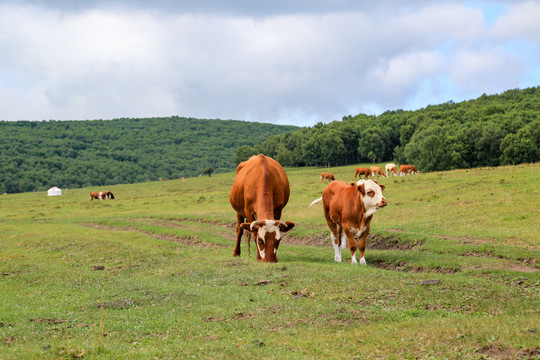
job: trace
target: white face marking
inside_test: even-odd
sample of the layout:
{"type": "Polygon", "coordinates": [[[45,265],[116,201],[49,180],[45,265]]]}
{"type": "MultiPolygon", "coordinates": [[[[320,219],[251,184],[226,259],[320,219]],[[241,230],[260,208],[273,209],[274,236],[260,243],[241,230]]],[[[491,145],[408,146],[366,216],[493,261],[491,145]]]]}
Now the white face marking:
{"type": "MultiPolygon", "coordinates": [[[[276,240],[280,240],[281,236],[280,229],[275,220],[265,220],[265,225],[259,226],[258,233],[258,237],[260,237],[265,243],[266,239],[266,234],[269,233],[274,232],[276,233],[275,238],[276,240]]],[[[262,259],[263,258],[265,257],[265,249],[263,248],[264,249],[259,248],[259,241],[257,241],[257,248],[262,259]]],[[[277,254],[278,249],[274,248],[274,254],[277,254]]]]}
{"type": "Polygon", "coordinates": [[[372,180],[360,180],[355,184],[359,185],[364,183],[365,193],[366,194],[363,198],[364,206],[366,210],[365,217],[366,218],[372,215],[379,209],[377,204],[381,202],[383,198],[382,190],[380,186],[372,180]],[[373,196],[367,195],[371,192],[373,192],[373,196]]]}
{"type": "Polygon", "coordinates": [[[276,234],[275,239],[279,241],[281,236],[279,227],[280,226],[275,224],[277,223],[273,220],[265,220],[265,225],[259,227],[259,236],[264,239],[265,239],[267,231],[268,232],[275,232],[276,234]]]}

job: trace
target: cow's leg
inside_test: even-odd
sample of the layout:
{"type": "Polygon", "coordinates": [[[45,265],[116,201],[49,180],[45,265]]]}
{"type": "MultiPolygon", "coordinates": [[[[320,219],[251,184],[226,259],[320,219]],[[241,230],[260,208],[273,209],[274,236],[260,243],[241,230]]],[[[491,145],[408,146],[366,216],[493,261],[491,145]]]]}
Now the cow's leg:
{"type": "Polygon", "coordinates": [[[331,234],[330,234],[333,247],[334,247],[335,253],[334,261],[339,262],[341,262],[341,227],[337,224],[332,221],[328,213],[328,209],[325,209],[325,218],[327,222],[327,224],[330,230],[331,234]]]}
{"type": "Polygon", "coordinates": [[[351,232],[350,229],[346,228],[348,229],[344,229],[344,237],[347,239],[351,253],[351,264],[357,264],[356,256],[356,252],[358,248],[358,244],[354,236],[351,232]]]}
{"type": "Polygon", "coordinates": [[[243,229],[240,225],[244,222],[244,218],[241,214],[237,214],[236,235],[237,236],[236,243],[233,253],[233,256],[240,256],[241,252],[241,247],[240,247],[242,235],[244,230],[243,229]]]}
{"type": "Polygon", "coordinates": [[[340,262],[342,261],[341,254],[341,247],[339,244],[339,238],[337,238],[331,231],[331,238],[333,246],[335,251],[335,255],[334,260],[336,262],[340,262]]]}
{"type": "Polygon", "coordinates": [[[360,264],[365,266],[366,265],[365,256],[365,251],[367,239],[367,237],[369,233],[369,225],[366,230],[362,233],[358,241],[358,247],[360,259],[360,264]]]}

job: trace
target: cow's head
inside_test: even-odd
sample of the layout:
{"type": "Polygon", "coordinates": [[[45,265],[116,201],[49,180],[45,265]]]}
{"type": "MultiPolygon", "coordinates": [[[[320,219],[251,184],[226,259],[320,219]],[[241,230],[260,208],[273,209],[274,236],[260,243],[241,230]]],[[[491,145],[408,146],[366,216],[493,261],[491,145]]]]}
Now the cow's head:
{"type": "Polygon", "coordinates": [[[277,220],[257,220],[250,223],[245,223],[241,224],[241,227],[256,234],[256,244],[258,252],[262,261],[267,262],[277,262],[277,253],[282,234],[284,234],[294,228],[295,224],[289,221],[284,222],[277,220]]]}
{"type": "Polygon", "coordinates": [[[388,204],[382,193],[385,188],[385,185],[380,185],[376,182],[372,180],[360,180],[356,183],[358,190],[362,195],[364,206],[366,211],[365,216],[366,218],[372,215],[380,208],[384,207],[388,204]]]}

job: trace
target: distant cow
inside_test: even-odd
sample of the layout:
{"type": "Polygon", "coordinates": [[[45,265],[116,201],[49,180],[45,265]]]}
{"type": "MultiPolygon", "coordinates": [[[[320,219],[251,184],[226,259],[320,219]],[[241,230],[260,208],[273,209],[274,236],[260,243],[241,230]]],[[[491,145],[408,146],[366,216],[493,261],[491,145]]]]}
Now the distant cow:
{"type": "Polygon", "coordinates": [[[102,192],[94,192],[90,193],[90,197],[91,201],[94,199],[100,199],[98,200],[109,199],[114,199],[114,196],[112,192],[108,191],[104,191],[102,192]]]}
{"type": "Polygon", "coordinates": [[[358,178],[361,178],[361,175],[364,175],[366,179],[371,175],[370,169],[362,167],[358,167],[356,168],[355,169],[355,179],[356,179],[358,175],[358,178]]]}
{"type": "Polygon", "coordinates": [[[333,174],[329,173],[321,173],[321,182],[325,180],[327,180],[331,181],[335,180],[335,178],[333,174]]]}
{"type": "Polygon", "coordinates": [[[329,184],[323,191],[322,197],[313,201],[310,206],[314,205],[322,200],[325,217],[331,232],[331,238],[335,252],[334,262],[342,262],[341,249],[348,243],[351,254],[351,264],[357,264],[356,255],[358,249],[360,253],[360,264],[366,265],[365,256],[366,241],[370,230],[370,223],[373,215],[378,209],[386,206],[387,202],[382,193],[385,187],[372,180],[360,180],[356,183],[351,184],[341,181],[335,181],[329,184]]]}
{"type": "Polygon", "coordinates": [[[280,221],[282,211],[289,199],[290,189],[287,175],[279,163],[273,159],[260,154],[252,157],[246,161],[239,164],[237,168],[237,173],[230,194],[230,202],[237,214],[237,221],[236,230],[237,238],[233,256],[240,256],[241,252],[240,245],[244,229],[250,231],[254,237],[257,248],[257,260],[267,262],[277,262],[277,253],[282,235],[295,227],[295,223],[288,221],[284,222],[280,221]],[[243,222],[247,219],[247,223],[243,222]]]}
{"type": "Polygon", "coordinates": [[[396,165],[393,163],[389,163],[385,165],[385,167],[386,175],[389,176],[393,173],[392,177],[393,176],[397,176],[397,174],[396,165]]]}
{"type": "Polygon", "coordinates": [[[413,174],[419,173],[416,169],[414,165],[400,165],[400,172],[402,175],[413,174]]]}
{"type": "Polygon", "coordinates": [[[372,176],[375,176],[375,174],[380,175],[384,177],[386,177],[386,176],[381,168],[377,166],[371,166],[369,169],[370,172],[372,176]]]}

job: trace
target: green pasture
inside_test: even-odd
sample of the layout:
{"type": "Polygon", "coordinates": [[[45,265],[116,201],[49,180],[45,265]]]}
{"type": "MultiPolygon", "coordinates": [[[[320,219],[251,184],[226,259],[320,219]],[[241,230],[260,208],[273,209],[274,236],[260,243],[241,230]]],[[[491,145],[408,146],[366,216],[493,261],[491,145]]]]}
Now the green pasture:
{"type": "Polygon", "coordinates": [[[249,255],[246,242],[242,244],[242,257],[233,258],[235,214],[227,200],[235,173],[167,181],[97,188],[69,189],[63,196],[47,197],[45,192],[0,195],[0,359],[383,359],[540,359],[540,163],[507,167],[469,169],[380,179],[389,205],[374,215],[366,256],[367,267],[350,265],[350,251],[343,250],[344,263],[335,263],[321,204],[308,207],[327,185],[319,180],[319,172],[332,172],[337,179],[354,182],[354,166],[286,169],[291,183],[291,197],[281,220],[296,222],[296,227],[282,240],[276,265],[256,262],[254,245],[249,255]],[[112,190],[115,200],[90,201],[90,191],[112,190]]]}

